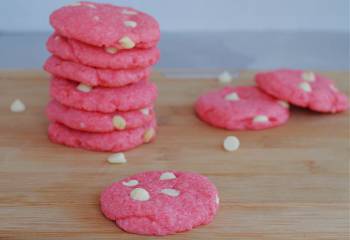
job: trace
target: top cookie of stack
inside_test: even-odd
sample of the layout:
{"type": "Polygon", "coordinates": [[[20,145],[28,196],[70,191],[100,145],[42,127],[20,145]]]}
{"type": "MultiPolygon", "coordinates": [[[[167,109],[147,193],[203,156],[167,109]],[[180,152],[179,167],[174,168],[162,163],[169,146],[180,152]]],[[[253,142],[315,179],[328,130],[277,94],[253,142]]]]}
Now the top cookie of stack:
{"type": "Polygon", "coordinates": [[[49,38],[47,42],[47,49],[53,54],[44,64],[44,69],[53,75],[51,82],[50,93],[53,100],[48,106],[47,111],[49,118],[52,123],[49,128],[49,137],[55,142],[75,147],[106,151],[122,151],[140,144],[145,138],[141,132],[146,131],[148,135],[146,139],[150,140],[149,131],[151,127],[154,134],[155,122],[155,117],[153,113],[148,117],[142,117],[134,111],[149,113],[153,108],[153,104],[157,96],[156,86],[148,80],[151,72],[151,66],[157,62],[160,54],[156,46],[160,37],[159,23],[152,17],[147,14],[128,7],[120,7],[109,4],[103,4],[88,2],[77,2],[63,7],[53,12],[50,17],[50,22],[55,31],[49,38]],[[120,145],[93,143],[92,139],[100,139],[119,139],[120,145]],[[116,136],[122,134],[126,139],[135,139],[127,145],[116,136]],[[117,124],[112,121],[118,118],[117,124]],[[130,119],[131,115],[138,119],[130,119]],[[115,129],[111,129],[111,125],[115,125],[115,129]],[[97,121],[95,126],[93,121],[97,121]]]}

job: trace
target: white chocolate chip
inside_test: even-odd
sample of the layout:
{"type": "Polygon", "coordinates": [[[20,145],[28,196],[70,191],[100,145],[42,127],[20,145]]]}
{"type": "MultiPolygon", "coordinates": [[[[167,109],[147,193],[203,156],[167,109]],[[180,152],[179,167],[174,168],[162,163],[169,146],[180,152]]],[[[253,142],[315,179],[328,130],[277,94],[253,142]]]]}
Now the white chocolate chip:
{"type": "Polygon", "coordinates": [[[314,73],[310,71],[306,71],[302,73],[302,79],[309,82],[314,82],[316,79],[316,77],[314,73]]]}
{"type": "Polygon", "coordinates": [[[147,143],[151,141],[155,134],[155,130],[152,128],[150,128],[146,130],[143,137],[144,138],[144,142],[147,143]]]}
{"type": "Polygon", "coordinates": [[[126,9],[123,9],[122,12],[122,14],[127,15],[136,15],[139,14],[135,11],[130,10],[126,9]]]}
{"type": "Polygon", "coordinates": [[[139,181],[137,180],[130,180],[127,182],[122,182],[123,185],[126,186],[130,187],[135,186],[139,184],[139,181]]]}
{"type": "Polygon", "coordinates": [[[15,99],[12,103],[10,107],[11,112],[22,112],[26,110],[26,107],[23,102],[19,99],[15,99]]]}
{"type": "Polygon", "coordinates": [[[94,16],[93,19],[95,21],[99,21],[100,19],[100,17],[98,16],[94,16]]]}
{"type": "Polygon", "coordinates": [[[254,117],[253,122],[254,123],[265,123],[269,122],[269,118],[265,115],[258,115],[254,117]]]}
{"type": "Polygon", "coordinates": [[[175,189],[171,189],[167,188],[165,189],[163,189],[162,188],[161,193],[168,195],[172,197],[175,197],[179,195],[181,193],[177,190],[175,189]]]}
{"type": "Polygon", "coordinates": [[[122,130],[126,128],[126,123],[125,119],[121,116],[119,115],[115,115],[112,120],[113,124],[114,127],[119,130],[122,130]]]}
{"type": "Polygon", "coordinates": [[[281,100],[278,100],[277,103],[284,108],[288,109],[289,107],[289,103],[285,101],[281,100]]]}
{"type": "Polygon", "coordinates": [[[56,35],[54,39],[56,41],[60,40],[60,36],[56,35]]]}
{"type": "Polygon", "coordinates": [[[131,191],[130,196],[133,200],[142,201],[146,201],[150,199],[150,195],[149,195],[148,191],[142,188],[136,188],[131,191]]]}
{"type": "Polygon", "coordinates": [[[217,194],[215,197],[215,202],[218,206],[220,202],[219,196],[217,194]]]}
{"type": "Polygon", "coordinates": [[[91,91],[92,87],[88,85],[81,83],[75,88],[78,90],[82,92],[87,93],[91,91]]]}
{"type": "Polygon", "coordinates": [[[110,54],[114,54],[118,52],[118,49],[114,47],[107,47],[106,46],[105,51],[110,54]]]}
{"type": "Polygon", "coordinates": [[[125,49],[130,49],[136,46],[135,45],[135,44],[129,37],[125,36],[123,37],[119,40],[120,45],[125,49]]]}
{"type": "Polygon", "coordinates": [[[90,8],[96,9],[96,6],[94,4],[88,3],[84,3],[83,7],[84,6],[86,6],[90,8]]]}
{"type": "Polygon", "coordinates": [[[225,71],[221,73],[218,77],[219,82],[223,84],[227,84],[231,82],[232,82],[233,77],[232,76],[228,71],[225,71]]]}
{"type": "Polygon", "coordinates": [[[80,122],[79,124],[80,128],[85,128],[86,126],[84,122],[80,122]]]}
{"type": "Polygon", "coordinates": [[[232,101],[238,101],[240,99],[237,93],[233,92],[233,93],[228,94],[225,96],[225,100],[232,101]]]}
{"type": "Polygon", "coordinates": [[[307,82],[302,82],[299,84],[299,88],[306,92],[311,92],[312,90],[310,84],[307,82]]]}
{"type": "Polygon", "coordinates": [[[234,136],[229,136],[224,139],[223,146],[225,150],[230,152],[235,151],[239,148],[240,144],[240,142],[238,138],[234,136]]]}
{"type": "Polygon", "coordinates": [[[144,115],[149,115],[150,111],[149,108],[144,108],[139,111],[144,115]]]}
{"type": "Polygon", "coordinates": [[[330,86],[329,84],[330,89],[334,92],[339,92],[339,90],[333,85],[335,84],[331,84],[330,86]]]}
{"type": "Polygon", "coordinates": [[[175,179],[176,177],[174,173],[170,172],[165,172],[161,174],[160,179],[160,180],[164,180],[175,179]]]}
{"type": "Polygon", "coordinates": [[[124,21],[124,25],[127,27],[135,28],[137,26],[137,22],[133,21],[124,21]]]}
{"type": "Polygon", "coordinates": [[[127,161],[125,157],[124,153],[117,153],[110,155],[107,159],[108,162],[113,164],[116,163],[126,163],[127,161]]]}

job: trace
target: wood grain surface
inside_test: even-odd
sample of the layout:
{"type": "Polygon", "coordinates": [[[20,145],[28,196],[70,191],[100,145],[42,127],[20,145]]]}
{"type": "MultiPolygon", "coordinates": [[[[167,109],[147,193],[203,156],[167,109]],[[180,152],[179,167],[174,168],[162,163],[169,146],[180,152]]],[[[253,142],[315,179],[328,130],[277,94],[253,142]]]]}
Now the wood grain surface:
{"type": "MultiPolygon", "coordinates": [[[[114,223],[104,218],[99,209],[99,194],[109,183],[140,171],[160,169],[171,169],[196,171],[209,177],[220,190],[221,207],[213,223],[187,232],[161,238],[166,239],[315,239],[349,239],[349,112],[332,115],[320,114],[292,107],[292,117],[286,125],[271,130],[231,132],[210,127],[196,118],[193,109],[193,102],[200,93],[219,86],[215,80],[184,80],[166,79],[158,73],[152,74],[159,87],[160,97],[157,103],[159,130],[157,141],[126,153],[128,163],[121,165],[111,165],[106,162],[108,153],[91,152],[52,144],[47,137],[48,122],[44,114],[44,109],[48,99],[48,76],[40,71],[20,71],[14,72],[0,71],[0,239],[155,239],[126,233],[117,228],[114,223]],[[221,146],[224,137],[234,133],[241,141],[241,149],[232,153],[224,152],[221,146]],[[21,98],[28,107],[25,113],[10,113],[9,106],[15,98],[21,98]]],[[[336,80],[338,86],[349,94],[349,73],[324,73],[336,80]]],[[[244,72],[234,84],[252,84],[252,72],[244,72]]]]}

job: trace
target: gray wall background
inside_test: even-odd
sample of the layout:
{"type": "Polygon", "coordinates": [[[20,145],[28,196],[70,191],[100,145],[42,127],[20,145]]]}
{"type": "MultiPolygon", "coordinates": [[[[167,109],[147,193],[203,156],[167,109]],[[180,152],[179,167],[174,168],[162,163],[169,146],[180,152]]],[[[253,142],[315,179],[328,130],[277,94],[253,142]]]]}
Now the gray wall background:
{"type": "MultiPolygon", "coordinates": [[[[211,31],[250,30],[254,31],[267,30],[316,31],[349,31],[349,0],[127,0],[95,0],[95,2],[109,2],[114,4],[131,6],[147,12],[155,16],[161,23],[162,30],[167,31],[211,31]]],[[[49,13],[60,6],[73,2],[68,0],[1,0],[0,31],[11,32],[50,31],[48,20],[49,13]]]]}
{"type": "MultiPolygon", "coordinates": [[[[269,69],[281,67],[326,70],[349,70],[350,61],[349,56],[349,0],[127,0],[93,0],[99,2],[108,2],[118,5],[131,6],[149,13],[157,18],[160,23],[162,31],[160,46],[161,58],[157,66],[161,69],[215,69],[219,72],[224,69],[269,69]]],[[[48,19],[51,12],[61,6],[73,2],[69,0],[0,0],[0,68],[40,68],[49,54],[45,48],[46,39],[52,31],[48,19]]]]}

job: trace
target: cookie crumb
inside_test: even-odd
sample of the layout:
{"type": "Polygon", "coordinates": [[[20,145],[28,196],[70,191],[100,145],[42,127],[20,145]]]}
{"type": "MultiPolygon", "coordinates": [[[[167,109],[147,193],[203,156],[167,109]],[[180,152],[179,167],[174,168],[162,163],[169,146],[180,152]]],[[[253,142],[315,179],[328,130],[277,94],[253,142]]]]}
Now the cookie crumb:
{"type": "Polygon", "coordinates": [[[116,163],[126,163],[127,161],[125,157],[124,153],[117,153],[110,155],[107,159],[108,162],[113,164],[116,163]]]}
{"type": "Polygon", "coordinates": [[[12,103],[10,107],[11,112],[24,112],[26,109],[26,107],[24,103],[19,99],[15,99],[12,103]]]}
{"type": "Polygon", "coordinates": [[[130,196],[133,200],[142,201],[146,201],[150,199],[150,195],[149,195],[148,191],[142,188],[136,188],[131,191],[130,196]]]}
{"type": "Polygon", "coordinates": [[[219,82],[222,84],[228,84],[232,82],[233,78],[231,74],[227,71],[225,71],[221,73],[218,77],[219,82]]]}
{"type": "Polygon", "coordinates": [[[239,148],[240,144],[240,142],[238,138],[234,136],[228,136],[224,139],[223,146],[226,151],[232,152],[235,151],[239,148]]]}

